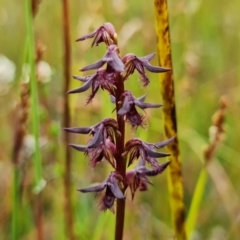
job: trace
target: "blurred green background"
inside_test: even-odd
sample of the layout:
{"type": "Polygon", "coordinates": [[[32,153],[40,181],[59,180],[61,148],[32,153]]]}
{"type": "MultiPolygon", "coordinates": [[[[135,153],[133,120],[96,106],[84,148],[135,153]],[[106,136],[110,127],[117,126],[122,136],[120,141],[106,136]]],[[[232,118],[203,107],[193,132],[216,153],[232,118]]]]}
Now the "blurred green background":
{"type": "MultiPolygon", "coordinates": [[[[169,0],[170,26],[174,72],[179,136],[183,173],[186,215],[189,209],[199,175],[203,165],[201,158],[204,146],[209,140],[208,134],[212,116],[218,107],[219,98],[224,95],[229,99],[225,125],[226,134],[223,143],[217,152],[216,157],[225,170],[234,188],[235,193],[240,198],[240,183],[239,179],[240,167],[240,153],[239,148],[240,136],[240,33],[239,29],[240,15],[240,1],[215,1],[185,0],[175,1],[169,0]]],[[[36,42],[45,48],[41,66],[38,70],[41,77],[38,86],[40,103],[41,135],[43,174],[46,184],[43,190],[44,223],[45,239],[67,239],[64,230],[63,195],[64,146],[62,140],[63,95],[63,30],[61,1],[41,0],[35,20],[35,34],[36,42]]],[[[154,21],[154,1],[132,0],[115,0],[81,1],[71,0],[70,5],[72,56],[72,75],[79,75],[79,69],[99,59],[105,52],[105,46],[90,48],[92,40],[75,43],[75,39],[90,32],[107,21],[112,22],[118,33],[118,40],[122,55],[131,52],[143,56],[156,51],[156,41],[154,21]]],[[[26,32],[25,14],[23,2],[15,0],[10,1],[2,0],[0,4],[0,122],[1,129],[0,140],[0,240],[10,239],[12,204],[13,165],[11,161],[15,120],[14,110],[19,100],[19,84],[21,80],[26,32]]],[[[171,220],[167,184],[167,172],[153,179],[154,186],[149,188],[149,192],[137,193],[133,203],[128,197],[127,201],[124,239],[172,239],[171,220]]],[[[239,239],[233,229],[238,222],[232,221],[214,183],[209,178],[206,185],[194,233],[191,239],[218,239],[239,239]]],[[[110,212],[102,213],[98,211],[96,198],[90,194],[82,194],[73,190],[74,206],[74,229],[79,239],[113,239],[114,225],[114,215],[110,212]]],[[[25,138],[24,145],[26,160],[22,165],[22,183],[20,239],[27,240],[35,239],[34,213],[32,209],[34,195],[32,191],[34,178],[31,156],[33,149],[31,128],[25,138]]],[[[84,106],[88,93],[71,96],[71,116],[72,126],[91,126],[105,117],[114,116],[107,92],[99,92],[90,105],[84,106]]],[[[74,150],[73,155],[72,182],[73,189],[85,187],[94,182],[100,182],[105,179],[111,168],[104,163],[97,166],[94,170],[90,168],[87,158],[74,150]]],[[[147,111],[148,126],[146,130],[138,128],[135,134],[127,126],[128,137],[138,136],[152,143],[163,139],[162,109],[147,111]]],[[[129,80],[126,85],[137,97],[147,93],[149,102],[161,103],[159,76],[148,73],[151,83],[145,90],[141,86],[136,72],[129,80]]],[[[72,136],[72,142],[84,145],[88,139],[84,137],[72,136]]],[[[71,80],[71,89],[79,85],[77,81],[71,80]]],[[[151,63],[157,64],[157,56],[151,63]]]]}

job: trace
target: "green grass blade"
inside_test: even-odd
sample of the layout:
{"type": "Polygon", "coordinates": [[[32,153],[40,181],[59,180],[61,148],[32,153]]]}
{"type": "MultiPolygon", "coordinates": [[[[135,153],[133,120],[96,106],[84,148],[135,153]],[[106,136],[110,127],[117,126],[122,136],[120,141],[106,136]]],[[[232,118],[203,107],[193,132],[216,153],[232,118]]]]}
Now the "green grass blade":
{"type": "MultiPolygon", "coordinates": [[[[35,186],[40,186],[41,184],[40,185],[42,178],[42,172],[41,155],[39,143],[39,132],[40,126],[39,128],[40,123],[39,114],[38,97],[37,86],[36,76],[35,55],[35,49],[34,36],[33,21],[32,10],[31,1],[29,0],[25,0],[26,23],[28,42],[28,63],[30,67],[30,87],[31,97],[30,95],[31,103],[31,113],[32,129],[35,140],[35,152],[34,156],[35,182],[35,186]]],[[[38,191],[40,190],[38,187],[34,189],[38,191]]]]}
{"type": "Polygon", "coordinates": [[[37,213],[36,217],[37,239],[40,240],[44,240],[43,225],[43,212],[42,207],[41,192],[45,184],[42,178],[42,168],[40,146],[39,142],[40,132],[40,123],[38,95],[37,87],[36,70],[35,50],[34,33],[34,28],[32,8],[32,0],[25,0],[25,6],[26,24],[28,43],[28,63],[30,70],[29,74],[30,80],[30,94],[31,110],[30,117],[32,125],[32,132],[35,140],[34,143],[34,153],[33,157],[34,169],[34,178],[35,176],[34,183],[35,181],[34,193],[37,194],[35,206],[37,213]]]}
{"type": "Polygon", "coordinates": [[[195,228],[197,220],[198,215],[200,211],[200,208],[206,185],[208,179],[208,175],[206,170],[205,168],[201,170],[197,183],[195,189],[191,203],[190,209],[189,212],[187,219],[186,226],[187,235],[190,239],[191,234],[195,228]]]}

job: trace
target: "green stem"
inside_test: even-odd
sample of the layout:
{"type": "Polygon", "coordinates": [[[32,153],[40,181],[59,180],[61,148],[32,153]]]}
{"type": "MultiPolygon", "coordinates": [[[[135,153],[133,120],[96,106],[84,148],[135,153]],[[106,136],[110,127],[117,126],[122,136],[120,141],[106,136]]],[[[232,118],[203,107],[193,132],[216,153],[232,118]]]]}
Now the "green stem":
{"type": "MultiPolygon", "coordinates": [[[[18,215],[19,217],[20,201],[20,180],[21,182],[20,175],[21,171],[20,171],[18,163],[19,163],[19,159],[20,153],[22,146],[24,134],[22,130],[16,129],[19,131],[16,134],[14,141],[12,158],[13,166],[13,181],[12,206],[12,218],[11,239],[14,240],[18,239],[19,230],[18,229],[19,222],[18,215]]],[[[28,42],[28,37],[26,37],[24,45],[23,58],[22,64],[26,63],[28,60],[28,46],[29,40],[28,42]]],[[[18,90],[19,94],[21,94],[21,91],[19,87],[19,80],[14,81],[16,86],[15,86],[18,90]]],[[[21,73],[21,77],[15,79],[24,79],[23,73],[21,73]]],[[[22,119],[18,119],[18,124],[22,124],[22,119]]]]}
{"type": "Polygon", "coordinates": [[[39,114],[38,97],[36,77],[35,56],[34,30],[33,16],[32,11],[32,0],[25,0],[26,23],[28,42],[28,61],[30,68],[30,92],[31,108],[31,112],[32,130],[34,135],[35,141],[35,151],[33,159],[34,165],[35,187],[35,193],[38,194],[36,201],[37,213],[37,235],[39,240],[43,238],[42,217],[42,213],[41,198],[40,193],[42,189],[41,183],[42,177],[42,170],[41,155],[39,143],[39,128],[40,130],[39,122],[40,124],[39,114]]]}
{"type": "Polygon", "coordinates": [[[29,49],[28,54],[28,62],[30,66],[30,89],[31,97],[30,95],[31,103],[31,108],[32,128],[35,140],[35,151],[34,158],[35,180],[35,185],[38,187],[42,179],[42,171],[41,156],[39,144],[39,128],[40,130],[39,123],[40,122],[39,115],[38,97],[37,86],[36,77],[35,56],[35,46],[34,39],[33,18],[32,14],[31,1],[29,0],[25,0],[26,19],[27,29],[27,34],[29,41],[29,46],[28,44],[29,49]]]}

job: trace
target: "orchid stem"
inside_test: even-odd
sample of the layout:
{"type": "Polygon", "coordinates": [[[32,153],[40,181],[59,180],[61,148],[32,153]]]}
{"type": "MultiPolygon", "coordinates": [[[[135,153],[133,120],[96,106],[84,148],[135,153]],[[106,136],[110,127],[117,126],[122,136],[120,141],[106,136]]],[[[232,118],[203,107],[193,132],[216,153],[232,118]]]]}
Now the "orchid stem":
{"type": "MultiPolygon", "coordinates": [[[[122,175],[123,179],[125,179],[126,167],[126,163],[125,159],[122,155],[124,149],[125,129],[125,122],[123,116],[118,115],[117,113],[120,108],[121,107],[119,103],[120,99],[121,96],[124,91],[124,83],[119,73],[119,81],[117,81],[117,85],[116,100],[116,111],[117,119],[119,130],[121,134],[120,136],[116,137],[117,156],[116,163],[116,170],[122,175]]],[[[125,199],[117,199],[116,218],[115,236],[115,240],[122,240],[123,236],[124,227],[125,209],[125,199]]]]}

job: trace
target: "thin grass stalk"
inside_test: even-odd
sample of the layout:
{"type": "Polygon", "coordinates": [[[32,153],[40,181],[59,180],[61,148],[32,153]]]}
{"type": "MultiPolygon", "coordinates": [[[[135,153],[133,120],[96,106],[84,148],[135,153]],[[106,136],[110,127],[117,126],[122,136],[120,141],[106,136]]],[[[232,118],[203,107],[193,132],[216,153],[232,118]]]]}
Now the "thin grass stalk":
{"type": "MultiPolygon", "coordinates": [[[[116,165],[116,171],[120,173],[123,177],[123,179],[125,179],[126,167],[126,162],[125,158],[120,154],[123,153],[124,146],[125,132],[125,122],[123,116],[118,115],[117,113],[119,110],[121,106],[119,103],[120,99],[120,97],[124,91],[124,83],[119,74],[119,80],[116,87],[117,91],[116,96],[116,114],[119,130],[121,134],[121,135],[116,138],[116,144],[118,155],[117,154],[116,165]]],[[[123,238],[124,227],[125,209],[125,200],[123,199],[117,199],[116,216],[115,236],[115,240],[122,240],[123,238]]]]}
{"type": "Polygon", "coordinates": [[[41,195],[42,171],[41,154],[40,150],[39,141],[39,137],[40,121],[39,116],[38,97],[36,77],[35,54],[34,32],[34,28],[32,8],[32,0],[25,0],[26,23],[28,42],[29,42],[28,47],[28,63],[30,67],[30,91],[31,109],[31,113],[32,129],[35,140],[35,151],[33,159],[34,165],[35,186],[36,200],[37,222],[36,220],[37,228],[37,240],[43,240],[44,236],[43,235],[43,219],[42,208],[41,195]]]}
{"type": "Polygon", "coordinates": [[[190,207],[186,223],[186,230],[188,238],[192,237],[191,236],[191,234],[195,228],[197,220],[198,214],[200,212],[200,208],[204,193],[204,192],[208,178],[208,175],[206,170],[205,168],[201,170],[196,186],[194,192],[190,207]]]}
{"type": "MultiPolygon", "coordinates": [[[[65,78],[63,90],[64,99],[64,103],[63,126],[65,127],[70,127],[70,116],[69,95],[66,95],[66,93],[69,89],[70,82],[71,66],[71,55],[70,32],[69,9],[69,0],[63,0],[62,5],[63,13],[62,11],[63,25],[63,30],[64,52],[64,78],[65,78]]],[[[67,236],[68,239],[72,240],[74,239],[73,218],[72,194],[71,181],[71,161],[72,155],[69,147],[70,141],[70,135],[64,132],[65,160],[64,186],[64,198],[65,204],[64,202],[65,221],[67,236]]]]}
{"type": "MultiPolygon", "coordinates": [[[[26,112],[27,112],[26,108],[28,108],[25,95],[26,92],[23,89],[23,85],[21,85],[22,88],[17,88],[19,87],[19,83],[18,79],[20,79],[24,77],[25,76],[21,76],[21,78],[17,78],[15,82],[15,87],[19,93],[21,97],[20,104],[16,107],[18,108],[16,109],[21,111],[21,115],[16,111],[17,112],[16,125],[17,125],[15,129],[14,142],[12,152],[13,174],[13,178],[12,207],[12,211],[11,234],[11,239],[14,240],[18,239],[19,214],[20,204],[20,188],[21,182],[20,184],[21,179],[20,174],[21,174],[18,163],[19,163],[20,159],[19,159],[22,146],[23,140],[25,133],[25,129],[26,122],[28,117],[26,112]]],[[[23,50],[23,63],[26,63],[28,59],[28,37],[26,37],[23,50]]]]}
{"type": "MultiPolygon", "coordinates": [[[[172,155],[168,158],[172,161],[168,168],[168,183],[170,198],[170,203],[172,219],[174,228],[175,236],[178,240],[182,240],[186,239],[185,224],[185,214],[184,205],[183,188],[181,166],[178,142],[177,135],[177,128],[176,107],[174,94],[174,90],[173,71],[169,71],[161,75],[161,86],[163,101],[163,114],[165,133],[165,137],[168,139],[173,136],[177,136],[176,137],[175,141],[171,144],[167,146],[167,149],[172,155]]],[[[169,27],[167,0],[154,0],[155,8],[155,20],[157,39],[158,54],[159,62],[160,66],[164,66],[173,69],[171,54],[170,36],[169,27]]]]}

